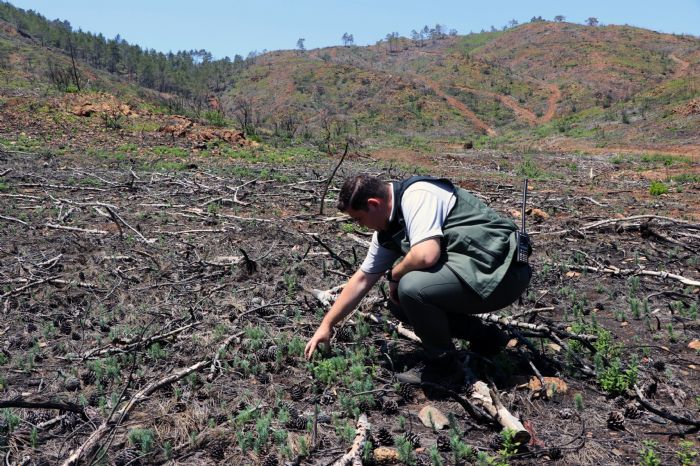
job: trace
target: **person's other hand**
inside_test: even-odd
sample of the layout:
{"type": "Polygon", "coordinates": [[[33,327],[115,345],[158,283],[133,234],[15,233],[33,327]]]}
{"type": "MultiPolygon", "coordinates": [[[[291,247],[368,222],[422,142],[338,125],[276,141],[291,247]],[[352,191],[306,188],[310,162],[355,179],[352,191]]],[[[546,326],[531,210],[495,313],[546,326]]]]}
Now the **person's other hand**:
{"type": "Polygon", "coordinates": [[[331,329],[326,327],[322,324],[316,331],[310,340],[308,341],[304,352],[306,359],[310,359],[313,354],[317,348],[319,344],[324,344],[329,345],[330,341],[331,333],[331,329]]]}
{"type": "Polygon", "coordinates": [[[398,282],[392,282],[389,282],[389,296],[392,302],[396,304],[397,305],[399,305],[398,286],[398,282]]]}

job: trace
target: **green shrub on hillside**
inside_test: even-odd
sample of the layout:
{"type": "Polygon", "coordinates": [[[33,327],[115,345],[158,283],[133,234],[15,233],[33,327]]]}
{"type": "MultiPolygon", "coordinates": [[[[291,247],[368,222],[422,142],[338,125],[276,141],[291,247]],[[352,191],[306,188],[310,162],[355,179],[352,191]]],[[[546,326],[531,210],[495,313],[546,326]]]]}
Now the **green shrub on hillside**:
{"type": "Polygon", "coordinates": [[[663,182],[659,181],[652,181],[651,185],[650,186],[650,194],[654,196],[659,196],[659,195],[668,193],[669,189],[668,188],[663,182]]]}

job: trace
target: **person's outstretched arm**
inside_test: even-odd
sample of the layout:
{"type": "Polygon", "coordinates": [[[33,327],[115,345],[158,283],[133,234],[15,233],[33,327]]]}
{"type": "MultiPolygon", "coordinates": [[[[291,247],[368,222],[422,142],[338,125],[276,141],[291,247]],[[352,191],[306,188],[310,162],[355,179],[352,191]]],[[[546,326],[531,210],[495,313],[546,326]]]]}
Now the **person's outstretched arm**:
{"type": "Polygon", "coordinates": [[[312,338],[308,342],[305,348],[305,355],[308,360],[310,358],[320,343],[328,344],[330,340],[332,328],[349,314],[369,291],[382,275],[381,273],[373,274],[368,274],[359,269],[353,275],[347,283],[336,301],[325,316],[312,338]]]}

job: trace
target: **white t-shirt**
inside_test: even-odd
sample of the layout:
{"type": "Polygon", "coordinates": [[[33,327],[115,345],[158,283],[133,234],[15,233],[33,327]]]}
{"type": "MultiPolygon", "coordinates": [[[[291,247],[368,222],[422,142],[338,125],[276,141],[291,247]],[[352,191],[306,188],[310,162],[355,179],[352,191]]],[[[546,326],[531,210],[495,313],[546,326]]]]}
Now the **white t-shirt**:
{"type": "MultiPolygon", "coordinates": [[[[419,181],[406,188],[401,201],[401,209],[405,221],[407,236],[411,247],[427,239],[443,236],[442,227],[456,200],[453,190],[448,183],[438,182],[419,181]]],[[[400,255],[393,251],[379,245],[377,232],[375,232],[366,256],[360,268],[364,272],[369,274],[382,273],[391,267],[400,255]]],[[[392,206],[393,204],[393,188],[392,190],[392,206]]]]}

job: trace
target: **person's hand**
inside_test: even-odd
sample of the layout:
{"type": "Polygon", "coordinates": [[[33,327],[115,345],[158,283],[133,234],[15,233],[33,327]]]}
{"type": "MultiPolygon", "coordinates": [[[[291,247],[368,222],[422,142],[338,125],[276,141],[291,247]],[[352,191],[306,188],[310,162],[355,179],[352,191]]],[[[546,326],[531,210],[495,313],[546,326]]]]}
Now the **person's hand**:
{"type": "Polygon", "coordinates": [[[310,359],[315,351],[319,344],[323,343],[324,344],[329,345],[331,336],[331,329],[321,324],[316,331],[310,340],[308,341],[304,352],[306,359],[310,359]]]}
{"type": "Polygon", "coordinates": [[[390,281],[389,284],[389,297],[394,304],[399,305],[398,287],[399,283],[395,281],[390,281]]]}

